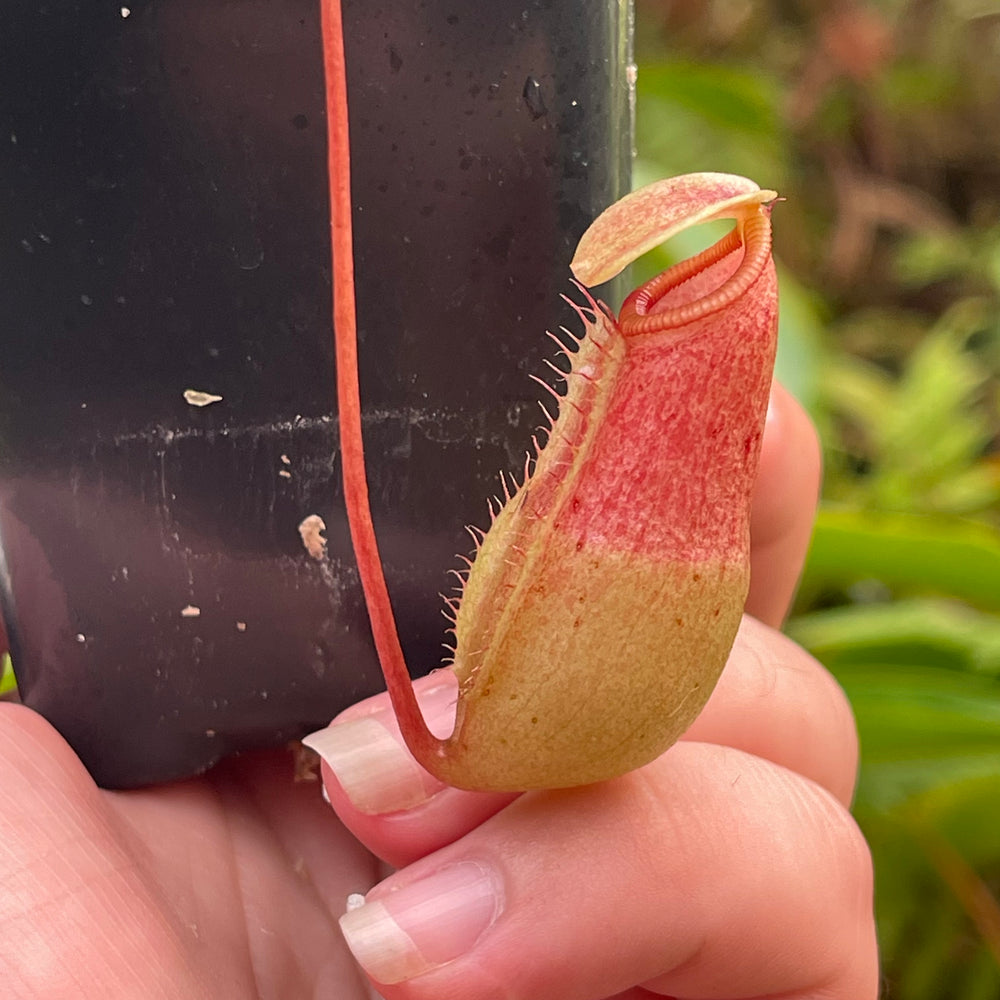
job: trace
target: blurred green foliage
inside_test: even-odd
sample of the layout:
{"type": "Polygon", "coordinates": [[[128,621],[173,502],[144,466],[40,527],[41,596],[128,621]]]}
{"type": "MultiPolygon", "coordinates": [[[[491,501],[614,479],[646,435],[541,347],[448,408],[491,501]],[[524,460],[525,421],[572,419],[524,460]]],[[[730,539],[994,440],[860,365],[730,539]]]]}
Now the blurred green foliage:
{"type": "Polygon", "coordinates": [[[823,437],[827,473],[823,500],[797,608],[787,630],[834,671],[854,704],[862,742],[862,772],[854,811],[874,849],[885,1000],[986,1000],[1000,995],[1000,462],[1000,7],[975,0],[888,0],[852,3],[637,0],[639,181],[689,170],[722,170],[746,174],[789,199],[775,208],[775,246],[783,289],[778,374],[810,409],[823,437]]]}

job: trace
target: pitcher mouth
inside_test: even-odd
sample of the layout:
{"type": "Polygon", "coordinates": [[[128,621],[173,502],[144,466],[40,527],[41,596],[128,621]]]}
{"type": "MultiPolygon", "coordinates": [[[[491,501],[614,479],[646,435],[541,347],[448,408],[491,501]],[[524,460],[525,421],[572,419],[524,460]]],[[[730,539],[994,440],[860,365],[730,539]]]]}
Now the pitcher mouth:
{"type": "Polygon", "coordinates": [[[618,325],[625,336],[639,336],[673,330],[725,309],[748,291],[760,275],[770,258],[771,246],[770,205],[752,205],[746,214],[739,217],[736,226],[720,240],[697,255],[671,267],[632,292],[623,304],[618,317],[618,325]],[[740,250],[743,256],[733,273],[714,289],[692,300],[673,306],[657,307],[666,295],[740,250]]]}

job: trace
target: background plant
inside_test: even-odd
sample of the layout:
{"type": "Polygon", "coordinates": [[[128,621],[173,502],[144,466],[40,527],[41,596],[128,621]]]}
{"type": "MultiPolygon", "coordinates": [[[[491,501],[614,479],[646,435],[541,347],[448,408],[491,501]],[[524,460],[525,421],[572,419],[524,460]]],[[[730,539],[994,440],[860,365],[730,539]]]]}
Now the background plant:
{"type": "Polygon", "coordinates": [[[886,998],[896,1000],[975,1000],[1000,997],[1000,434],[1000,9],[974,0],[892,0],[850,3],[638,0],[638,179],[706,168],[742,172],[783,193],[791,204],[776,207],[783,304],[779,374],[811,410],[823,437],[827,470],[824,498],[797,608],[787,630],[833,670],[854,702],[862,740],[863,764],[855,811],[874,849],[886,998]]]}

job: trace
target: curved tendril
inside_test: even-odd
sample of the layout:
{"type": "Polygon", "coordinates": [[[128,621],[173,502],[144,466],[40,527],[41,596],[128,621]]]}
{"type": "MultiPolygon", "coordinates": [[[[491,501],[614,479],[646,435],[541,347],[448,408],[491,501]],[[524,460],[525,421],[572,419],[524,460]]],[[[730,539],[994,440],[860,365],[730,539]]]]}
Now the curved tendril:
{"type": "Polygon", "coordinates": [[[429,770],[445,758],[445,741],[436,738],[427,727],[413,691],[397,631],[371,515],[364,454],[358,368],[356,306],[355,296],[348,105],[342,17],[340,0],[322,0],[321,11],[328,133],[328,169],[332,238],[333,309],[339,429],[345,503],[353,547],[378,655],[394,710],[412,753],[429,770]]]}
{"type": "Polygon", "coordinates": [[[699,254],[670,268],[633,292],[623,304],[618,321],[623,334],[630,336],[662,332],[680,327],[723,309],[745,293],[757,279],[768,261],[771,248],[771,229],[768,211],[761,210],[740,221],[733,230],[715,244],[699,254]],[[743,257],[735,272],[719,287],[707,295],[692,302],[655,312],[651,311],[667,293],[737,250],[743,246],[743,257]]]}

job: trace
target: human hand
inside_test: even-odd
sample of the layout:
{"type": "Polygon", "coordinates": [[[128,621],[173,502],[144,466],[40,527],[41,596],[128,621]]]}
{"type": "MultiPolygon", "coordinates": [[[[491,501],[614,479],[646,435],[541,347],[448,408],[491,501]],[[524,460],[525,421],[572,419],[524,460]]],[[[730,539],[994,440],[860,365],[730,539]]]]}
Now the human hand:
{"type": "MultiPolygon", "coordinates": [[[[865,998],[874,972],[866,854],[842,807],[811,783],[766,762],[775,758],[847,797],[854,775],[853,729],[841,696],[815,665],[781,638],[752,623],[744,632],[734,664],[690,737],[706,741],[677,748],[637,776],[590,789],[508,799],[445,791],[418,808],[385,816],[362,816],[332,783],[332,799],[363,841],[406,868],[371,896],[453,861],[503,863],[507,907],[468,956],[388,991],[394,997],[597,997],[664,972],[697,941],[704,946],[685,973],[700,976],[720,950],[738,949],[713,966],[721,987],[685,996],[749,996],[746,977],[768,971],[796,983],[829,973],[828,997],[865,998]],[[697,871],[701,850],[711,858],[710,872],[697,871]],[[761,706],[753,720],[741,714],[748,703],[761,706]],[[708,745],[714,740],[740,747],[745,753],[708,745]],[[798,963],[786,977],[781,958],[798,963]]],[[[21,706],[0,703],[0,980],[3,998],[222,1000],[228,998],[359,1000],[368,993],[335,924],[348,892],[376,881],[377,862],[331,815],[311,783],[295,783],[288,752],[260,753],[225,762],[203,778],[136,792],[99,791],[67,745],[43,719],[21,706]]],[[[806,535],[816,476],[815,447],[802,418],[780,395],[766,435],[763,472],[755,514],[754,608],[773,622],[791,593],[806,535]]],[[[819,995],[805,984],[789,997],[819,995]]]]}
{"type": "Polygon", "coordinates": [[[371,995],[344,946],[336,923],[347,891],[376,878],[373,858],[330,816],[316,782],[294,782],[293,756],[287,751],[252,754],[222,763],[205,777],[147,790],[115,793],[99,790],[66,743],[41,717],[19,704],[0,704],[0,996],[4,1000],[173,1000],[365,1000],[371,995]]]}
{"type": "MultiPolygon", "coordinates": [[[[443,787],[416,767],[403,748],[384,695],[348,709],[316,743],[333,765],[324,767],[327,792],[339,817],[369,849],[401,869],[376,887],[342,922],[350,946],[385,996],[394,1000],[602,1000],[637,1000],[657,995],[694,1000],[779,997],[783,1000],[875,998],[877,978],[869,854],[847,810],[856,775],[857,747],[852,715],[840,689],[819,664],[775,630],[788,608],[807,545],[820,475],[815,435],[796,403],[779,387],[773,395],[753,512],[753,577],[746,618],[722,679],[703,713],[681,742],[649,766],[602,785],[517,796],[471,793],[443,787]]],[[[429,721],[442,735],[450,730],[455,698],[453,678],[446,671],[417,682],[429,721]]]]}

